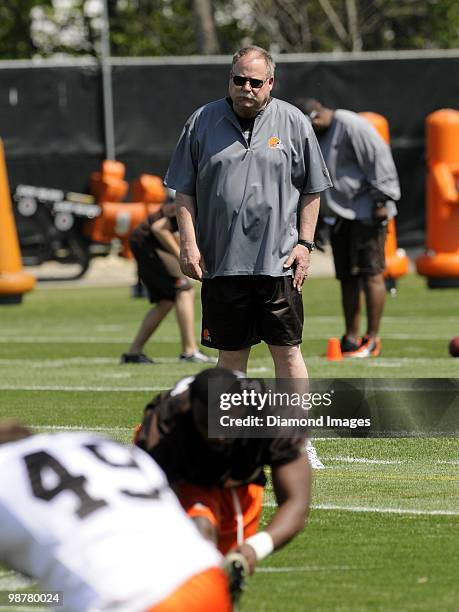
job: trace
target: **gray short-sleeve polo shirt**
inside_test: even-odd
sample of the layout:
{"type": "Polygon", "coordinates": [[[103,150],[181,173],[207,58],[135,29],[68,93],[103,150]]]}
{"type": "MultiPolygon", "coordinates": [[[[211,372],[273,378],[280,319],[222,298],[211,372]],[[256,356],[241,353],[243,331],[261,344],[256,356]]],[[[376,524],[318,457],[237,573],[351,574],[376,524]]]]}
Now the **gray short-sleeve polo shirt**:
{"type": "Polygon", "coordinates": [[[395,216],[397,210],[394,201],[400,200],[400,188],[396,169],[390,148],[383,140],[368,120],[351,111],[336,109],[330,128],[318,136],[319,143],[333,182],[333,188],[327,191],[322,201],[322,212],[325,216],[332,215],[353,220],[372,220],[375,200],[388,200],[389,217],[395,216]]]}
{"type": "Polygon", "coordinates": [[[290,274],[283,269],[283,264],[297,242],[298,208],[300,195],[318,193],[331,186],[327,169],[310,123],[295,106],[274,98],[255,119],[250,146],[245,139],[236,116],[225,98],[200,107],[188,120],[179,139],[165,179],[168,186],[196,198],[197,215],[196,220],[197,240],[207,268],[207,277],[254,274],[276,276],[290,274]]]}

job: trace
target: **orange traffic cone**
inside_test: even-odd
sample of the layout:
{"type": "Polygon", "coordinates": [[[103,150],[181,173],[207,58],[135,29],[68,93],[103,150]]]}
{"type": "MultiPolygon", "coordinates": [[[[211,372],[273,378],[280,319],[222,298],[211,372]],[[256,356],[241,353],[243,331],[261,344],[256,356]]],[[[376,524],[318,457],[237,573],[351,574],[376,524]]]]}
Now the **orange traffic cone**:
{"type": "Polygon", "coordinates": [[[340,342],[339,338],[333,337],[328,339],[327,350],[327,359],[331,361],[338,361],[343,359],[340,342]]]}
{"type": "Polygon", "coordinates": [[[21,302],[23,293],[30,290],[34,287],[36,281],[35,277],[22,271],[22,264],[16,228],[12,208],[7,175],[3,144],[0,138],[0,304],[16,304],[21,302]]]}

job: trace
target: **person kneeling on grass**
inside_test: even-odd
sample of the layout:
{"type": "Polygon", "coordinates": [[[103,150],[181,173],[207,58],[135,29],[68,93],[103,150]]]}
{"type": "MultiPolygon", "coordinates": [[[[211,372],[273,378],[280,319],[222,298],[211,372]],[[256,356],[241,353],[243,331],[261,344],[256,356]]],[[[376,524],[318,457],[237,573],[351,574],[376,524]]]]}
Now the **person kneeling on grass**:
{"type": "MultiPolygon", "coordinates": [[[[235,559],[243,564],[240,578],[242,583],[244,572],[253,573],[256,563],[288,542],[303,529],[309,512],[311,481],[311,468],[304,455],[305,437],[299,434],[296,438],[240,438],[225,439],[208,437],[208,394],[210,381],[221,382],[233,389],[245,389],[248,381],[234,372],[221,368],[213,368],[181,380],[170,390],[158,395],[145,407],[142,424],[137,427],[134,443],[152,456],[165,472],[171,485],[187,513],[195,520],[201,532],[216,544],[222,554],[234,551],[240,554],[229,558],[230,562],[235,559]],[[274,493],[278,504],[278,508],[265,530],[257,533],[262,507],[263,493],[266,482],[263,466],[270,466],[274,493]]],[[[233,584],[233,595],[237,598],[240,587],[237,580],[233,584]]],[[[231,571],[234,566],[230,568],[230,583],[234,578],[231,571]]]]}
{"type": "Polygon", "coordinates": [[[181,272],[179,262],[179,249],[176,235],[178,228],[175,215],[176,209],[175,202],[167,202],[158,212],[151,214],[134,229],[130,239],[130,246],[137,263],[139,277],[147,289],[149,301],[154,305],[146,314],[128,351],[122,354],[120,364],[153,364],[154,360],[143,353],[144,346],[170,311],[175,306],[176,315],[181,339],[182,349],[179,359],[184,362],[203,363],[213,363],[217,361],[199,351],[195,337],[194,322],[194,302],[195,292],[191,281],[181,272]]]}

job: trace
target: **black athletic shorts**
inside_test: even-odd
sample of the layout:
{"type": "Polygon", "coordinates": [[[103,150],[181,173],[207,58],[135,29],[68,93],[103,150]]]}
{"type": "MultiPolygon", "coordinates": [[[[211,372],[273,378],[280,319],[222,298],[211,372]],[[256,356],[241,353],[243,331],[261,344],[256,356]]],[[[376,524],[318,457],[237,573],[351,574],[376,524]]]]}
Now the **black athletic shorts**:
{"type": "Polygon", "coordinates": [[[335,268],[336,278],[342,280],[356,276],[369,276],[382,273],[385,268],[385,259],[384,250],[386,234],[386,227],[379,225],[367,225],[358,221],[353,221],[345,219],[339,219],[330,231],[330,240],[332,248],[335,268]]]}
{"type": "Polygon", "coordinates": [[[301,343],[304,317],[302,297],[293,286],[293,276],[275,277],[257,275],[253,276],[227,276],[204,280],[202,284],[202,345],[223,350],[238,350],[249,347],[262,341],[275,346],[293,346],[301,343]]]}
{"type": "Polygon", "coordinates": [[[135,243],[131,243],[130,246],[138,265],[138,273],[148,292],[149,300],[152,304],[162,300],[168,300],[175,301],[177,292],[188,290],[192,287],[191,280],[181,272],[180,266],[178,260],[171,253],[158,249],[145,250],[138,247],[135,243]]]}

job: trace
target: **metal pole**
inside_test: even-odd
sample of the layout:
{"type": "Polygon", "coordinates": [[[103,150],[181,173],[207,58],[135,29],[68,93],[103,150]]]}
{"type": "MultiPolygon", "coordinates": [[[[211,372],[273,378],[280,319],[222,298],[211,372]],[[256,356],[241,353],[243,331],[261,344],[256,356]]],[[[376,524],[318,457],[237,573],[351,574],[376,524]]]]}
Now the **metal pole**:
{"type": "Polygon", "coordinates": [[[114,118],[113,111],[112,78],[111,77],[110,47],[109,32],[109,22],[107,0],[103,0],[103,12],[101,36],[101,50],[100,57],[102,76],[104,114],[105,144],[105,153],[106,159],[115,160],[114,118]]]}

